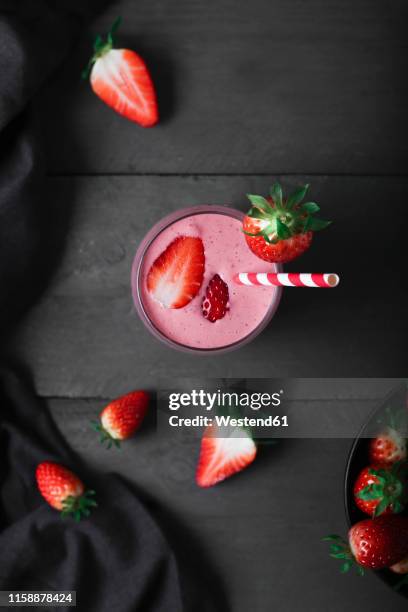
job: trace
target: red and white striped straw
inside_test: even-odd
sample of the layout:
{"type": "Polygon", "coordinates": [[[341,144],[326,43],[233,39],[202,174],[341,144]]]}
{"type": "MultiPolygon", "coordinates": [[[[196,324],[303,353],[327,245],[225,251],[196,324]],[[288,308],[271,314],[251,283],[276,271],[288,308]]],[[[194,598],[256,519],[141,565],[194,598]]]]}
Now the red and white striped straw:
{"type": "Polygon", "coordinates": [[[325,288],[331,288],[336,287],[340,281],[338,274],[328,273],[262,273],[244,272],[235,275],[233,279],[236,284],[248,286],[273,286],[296,287],[325,288]]]}

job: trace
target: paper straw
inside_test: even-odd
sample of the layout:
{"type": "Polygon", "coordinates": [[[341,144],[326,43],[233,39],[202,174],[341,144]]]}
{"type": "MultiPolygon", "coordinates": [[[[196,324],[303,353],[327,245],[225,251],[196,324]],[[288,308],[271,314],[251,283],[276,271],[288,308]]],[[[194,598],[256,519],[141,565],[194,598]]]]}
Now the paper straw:
{"type": "Polygon", "coordinates": [[[340,279],[338,275],[333,273],[264,273],[245,272],[234,275],[233,279],[236,284],[248,286],[273,286],[296,287],[323,288],[331,288],[336,287],[339,283],[340,279]]]}

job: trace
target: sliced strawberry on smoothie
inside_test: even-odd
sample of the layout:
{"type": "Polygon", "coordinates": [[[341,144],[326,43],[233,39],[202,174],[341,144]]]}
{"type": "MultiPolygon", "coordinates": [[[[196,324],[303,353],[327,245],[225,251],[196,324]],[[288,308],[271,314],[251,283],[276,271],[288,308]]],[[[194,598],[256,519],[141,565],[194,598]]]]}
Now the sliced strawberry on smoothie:
{"type": "Polygon", "coordinates": [[[137,123],[144,127],[150,127],[156,124],[158,120],[158,110],[155,90],[147,67],[143,59],[134,51],[127,49],[113,49],[113,36],[120,23],[120,17],[114,23],[105,41],[99,36],[95,39],[94,53],[86,69],[82,74],[83,78],[87,78],[90,72],[90,84],[95,94],[112,109],[129,120],[137,123]]]}
{"type": "Polygon", "coordinates": [[[148,273],[146,281],[148,290],[152,297],[166,308],[173,309],[183,308],[197,295],[203,282],[205,259],[203,242],[199,237],[185,236],[179,236],[172,241],[153,263],[148,273]]]}
{"type": "Polygon", "coordinates": [[[211,425],[206,429],[202,438],[200,456],[196,474],[196,482],[201,487],[209,487],[214,485],[242,470],[255,460],[257,449],[255,442],[246,430],[238,427],[220,427],[216,425],[211,425]]]}
{"type": "Polygon", "coordinates": [[[202,311],[205,318],[211,322],[214,322],[224,317],[229,308],[229,292],[227,284],[223,281],[219,275],[215,274],[210,281],[206,289],[206,292],[202,302],[202,311]]]}

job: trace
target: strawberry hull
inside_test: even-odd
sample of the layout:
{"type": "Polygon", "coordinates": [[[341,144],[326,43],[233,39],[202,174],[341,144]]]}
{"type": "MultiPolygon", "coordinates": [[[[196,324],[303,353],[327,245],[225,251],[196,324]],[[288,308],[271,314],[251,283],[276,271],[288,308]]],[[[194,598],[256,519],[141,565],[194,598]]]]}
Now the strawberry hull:
{"type": "Polygon", "coordinates": [[[172,348],[198,354],[210,354],[230,351],[246,344],[258,335],[270,322],[280,301],[281,288],[271,287],[248,288],[236,286],[232,279],[236,272],[251,268],[264,272],[281,270],[280,266],[261,261],[249,250],[241,230],[243,214],[231,208],[207,205],[180,210],[168,216],[155,225],[142,242],[136,254],[132,270],[132,293],[137,312],[148,329],[154,336],[172,348]],[[171,243],[181,235],[198,237],[203,241],[205,257],[203,281],[196,295],[185,307],[176,309],[163,307],[148,290],[147,279],[152,266],[171,243]],[[208,284],[217,274],[228,287],[229,303],[224,305],[222,318],[212,321],[204,317],[202,306],[208,284]]]}

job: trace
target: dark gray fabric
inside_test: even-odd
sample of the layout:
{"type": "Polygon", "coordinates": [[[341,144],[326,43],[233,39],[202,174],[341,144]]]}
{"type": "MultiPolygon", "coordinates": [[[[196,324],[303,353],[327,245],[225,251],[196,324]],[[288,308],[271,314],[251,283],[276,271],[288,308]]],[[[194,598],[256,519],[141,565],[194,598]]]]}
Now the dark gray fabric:
{"type": "Polygon", "coordinates": [[[156,524],[142,505],[131,485],[117,475],[93,473],[74,456],[57,430],[46,409],[16,374],[2,370],[0,396],[1,413],[0,440],[1,455],[0,470],[1,479],[0,590],[77,590],[77,608],[86,611],[180,612],[182,608],[176,562],[165,538],[156,524]],[[44,502],[35,487],[35,468],[41,460],[54,460],[68,466],[81,476],[88,487],[95,489],[98,506],[92,513],[92,517],[77,524],[71,519],[64,519],[44,502]]]}
{"type": "MultiPolygon", "coordinates": [[[[73,454],[57,431],[45,405],[40,402],[21,376],[5,369],[0,372],[0,476],[1,480],[0,511],[0,590],[38,589],[77,590],[77,609],[89,611],[179,612],[182,608],[176,562],[164,536],[129,484],[116,475],[91,473],[73,454]],[[78,524],[69,519],[65,521],[43,501],[35,486],[35,468],[42,460],[54,460],[70,467],[92,488],[97,490],[98,506],[91,519],[78,524]]],[[[58,260],[58,245],[62,226],[44,189],[45,170],[40,147],[39,130],[48,126],[35,126],[29,101],[40,86],[65,57],[83,20],[91,14],[94,7],[102,8],[103,2],[37,2],[1,2],[0,27],[0,271],[0,333],[3,354],[6,335],[14,330],[22,314],[36,300],[58,260]]]]}

